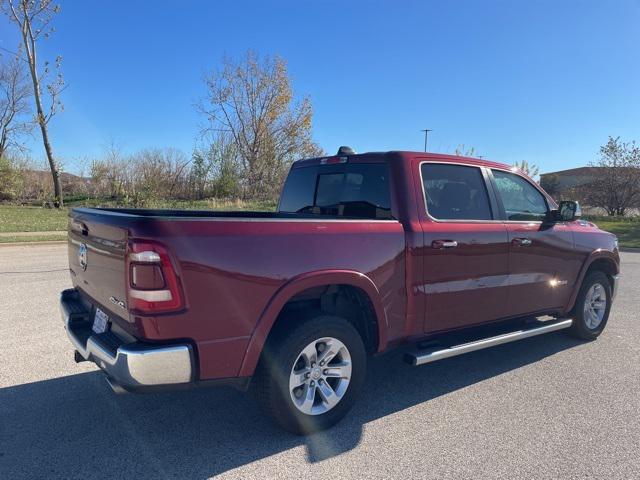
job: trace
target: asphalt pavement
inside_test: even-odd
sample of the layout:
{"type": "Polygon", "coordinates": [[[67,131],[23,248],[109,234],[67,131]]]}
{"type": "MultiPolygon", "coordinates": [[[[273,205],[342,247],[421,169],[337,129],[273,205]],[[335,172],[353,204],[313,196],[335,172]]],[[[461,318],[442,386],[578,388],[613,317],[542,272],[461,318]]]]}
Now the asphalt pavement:
{"type": "Polygon", "coordinates": [[[65,245],[0,247],[0,479],[46,478],[201,479],[211,478],[346,479],[571,478],[640,479],[640,253],[622,253],[623,279],[606,331],[596,342],[582,343],[557,332],[416,368],[401,363],[401,352],[393,352],[370,361],[366,389],[349,416],[330,431],[308,437],[296,437],[282,431],[263,416],[252,396],[228,388],[206,389],[164,394],[115,396],[93,364],[76,364],[58,312],[58,293],[70,285],[65,245]]]}

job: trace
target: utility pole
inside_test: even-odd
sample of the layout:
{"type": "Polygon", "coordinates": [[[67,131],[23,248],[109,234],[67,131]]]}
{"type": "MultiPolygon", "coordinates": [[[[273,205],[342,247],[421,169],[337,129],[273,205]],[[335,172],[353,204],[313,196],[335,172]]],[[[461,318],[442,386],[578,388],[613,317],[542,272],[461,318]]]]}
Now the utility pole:
{"type": "Polygon", "coordinates": [[[434,130],[430,129],[422,129],[424,130],[420,130],[425,133],[425,139],[424,148],[424,152],[428,151],[427,150],[428,133],[434,130]]]}

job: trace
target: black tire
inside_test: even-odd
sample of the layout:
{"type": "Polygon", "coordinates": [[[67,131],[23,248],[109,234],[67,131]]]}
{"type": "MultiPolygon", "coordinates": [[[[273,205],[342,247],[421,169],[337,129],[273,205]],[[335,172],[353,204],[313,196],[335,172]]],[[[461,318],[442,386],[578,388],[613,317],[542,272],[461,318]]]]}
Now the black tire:
{"type": "Polygon", "coordinates": [[[607,323],[612,303],[612,297],[611,284],[606,274],[600,271],[593,271],[586,276],[579,291],[572,313],[573,323],[572,327],[567,331],[570,335],[583,340],[595,340],[603,331],[607,323]],[[602,286],[606,295],[606,304],[603,317],[600,323],[594,328],[590,328],[589,324],[589,320],[585,314],[585,303],[589,301],[587,297],[590,290],[596,283],[602,286]]]}
{"type": "Polygon", "coordinates": [[[287,322],[285,328],[281,328],[270,336],[258,366],[254,385],[256,394],[266,412],[281,426],[292,433],[303,435],[329,428],[342,419],[354,404],[365,380],[367,355],[361,336],[351,323],[340,317],[324,315],[318,315],[295,324],[295,320],[287,322]],[[295,405],[289,390],[289,379],[295,363],[304,349],[317,340],[326,337],[331,337],[342,342],[347,349],[351,362],[351,377],[345,392],[337,404],[324,413],[313,415],[303,413],[295,405]]]}

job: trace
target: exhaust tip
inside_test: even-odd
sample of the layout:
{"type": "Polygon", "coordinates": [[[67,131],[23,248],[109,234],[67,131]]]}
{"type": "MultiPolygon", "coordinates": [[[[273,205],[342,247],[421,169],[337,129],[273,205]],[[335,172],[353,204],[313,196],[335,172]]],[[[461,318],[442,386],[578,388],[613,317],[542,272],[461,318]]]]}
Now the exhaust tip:
{"type": "Polygon", "coordinates": [[[126,394],[127,392],[116,380],[108,376],[105,376],[106,381],[113,391],[115,393],[118,395],[126,394]]]}

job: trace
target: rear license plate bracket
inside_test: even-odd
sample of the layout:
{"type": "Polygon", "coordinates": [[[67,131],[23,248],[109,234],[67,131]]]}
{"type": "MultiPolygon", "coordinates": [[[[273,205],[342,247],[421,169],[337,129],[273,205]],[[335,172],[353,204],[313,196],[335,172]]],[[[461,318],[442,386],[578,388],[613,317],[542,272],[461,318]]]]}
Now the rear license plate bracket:
{"type": "Polygon", "coordinates": [[[103,333],[107,331],[109,327],[109,319],[108,315],[98,308],[96,308],[94,319],[92,327],[92,331],[97,334],[103,333]]]}

